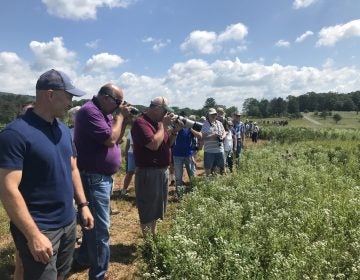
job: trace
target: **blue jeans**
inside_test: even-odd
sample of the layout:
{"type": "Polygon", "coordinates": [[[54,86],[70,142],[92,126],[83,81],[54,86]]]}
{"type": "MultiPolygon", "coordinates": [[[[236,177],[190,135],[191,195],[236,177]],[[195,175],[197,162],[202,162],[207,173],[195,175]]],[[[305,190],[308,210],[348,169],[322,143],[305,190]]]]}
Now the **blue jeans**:
{"type": "Polygon", "coordinates": [[[242,147],[242,143],[241,138],[238,138],[237,140],[237,144],[235,154],[235,161],[236,165],[239,165],[239,163],[242,147]]]}
{"type": "Polygon", "coordinates": [[[109,234],[110,224],[110,198],[112,189],[113,181],[111,176],[93,173],[89,173],[81,172],[82,181],[86,197],[89,202],[89,207],[94,219],[94,228],[90,230],[83,230],[83,240],[79,250],[79,253],[77,257],[77,262],[81,264],[90,264],[89,275],[89,280],[102,280],[107,272],[110,258],[109,234]]]}
{"type": "Polygon", "coordinates": [[[183,166],[185,165],[186,170],[189,177],[190,178],[195,176],[196,168],[195,163],[192,156],[182,157],[177,156],[173,156],[176,181],[176,189],[177,195],[181,197],[181,192],[179,187],[183,185],[182,181],[183,175],[183,166]]]}

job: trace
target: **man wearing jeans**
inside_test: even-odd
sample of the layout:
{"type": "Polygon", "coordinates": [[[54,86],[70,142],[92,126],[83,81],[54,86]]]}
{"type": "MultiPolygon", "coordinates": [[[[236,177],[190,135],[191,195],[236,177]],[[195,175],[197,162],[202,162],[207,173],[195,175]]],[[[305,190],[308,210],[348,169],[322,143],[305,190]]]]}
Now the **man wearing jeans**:
{"type": "Polygon", "coordinates": [[[93,225],[93,220],[87,204],[76,162],[76,154],[68,127],[56,118],[64,117],[71,105],[73,96],[81,96],[85,93],[75,88],[65,73],[52,69],[41,75],[36,84],[36,102],[33,108],[28,109],[24,114],[6,127],[0,134],[0,198],[10,218],[10,229],[22,262],[24,271],[23,276],[25,280],[33,279],[38,280],[63,279],[70,270],[75,243],[76,233],[76,222],[73,201],[74,196],[78,206],[83,228],[90,229],[93,225]]]}
{"type": "Polygon", "coordinates": [[[86,196],[89,202],[89,206],[94,218],[94,227],[92,230],[83,232],[83,240],[74,264],[89,265],[89,280],[95,280],[110,279],[107,273],[110,257],[109,237],[110,219],[110,199],[113,183],[112,175],[118,171],[121,163],[121,152],[117,142],[123,135],[126,126],[124,121],[129,115],[131,107],[123,101],[123,91],[118,87],[110,83],[103,86],[98,93],[92,100],[85,103],[77,113],[75,121],[74,141],[78,152],[78,164],[86,196]]]}
{"type": "Polygon", "coordinates": [[[238,167],[239,164],[241,152],[245,145],[245,127],[244,123],[240,121],[241,116],[239,112],[237,111],[236,110],[233,114],[233,124],[232,133],[235,135],[236,139],[236,150],[234,151],[235,153],[235,163],[238,167]]]}
{"type": "Polygon", "coordinates": [[[184,164],[189,178],[190,179],[195,176],[196,168],[195,161],[193,156],[196,151],[196,147],[195,144],[197,140],[196,138],[201,138],[201,133],[196,131],[191,128],[182,128],[178,133],[175,142],[172,147],[172,154],[174,162],[175,175],[176,179],[176,190],[177,198],[181,200],[183,193],[182,187],[183,183],[183,168],[184,164]]]}

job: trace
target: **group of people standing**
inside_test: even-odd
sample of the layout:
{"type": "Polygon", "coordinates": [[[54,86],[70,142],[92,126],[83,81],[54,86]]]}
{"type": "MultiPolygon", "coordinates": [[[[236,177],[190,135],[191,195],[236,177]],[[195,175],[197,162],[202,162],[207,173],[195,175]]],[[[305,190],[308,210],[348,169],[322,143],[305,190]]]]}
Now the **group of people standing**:
{"type": "Polygon", "coordinates": [[[107,272],[110,259],[109,235],[110,225],[110,198],[113,186],[113,176],[121,167],[121,151],[119,143],[123,137],[127,125],[133,123],[128,138],[126,155],[128,172],[125,177],[123,193],[135,172],[135,190],[141,230],[145,236],[156,234],[157,219],[163,219],[166,210],[169,181],[169,166],[172,160],[172,155],[175,169],[177,191],[182,184],[182,172],[184,163],[190,177],[195,175],[194,153],[198,147],[196,143],[203,142],[205,171],[208,176],[218,167],[223,174],[226,163],[232,171],[232,165],[226,159],[234,154],[237,162],[245,139],[245,128],[238,113],[234,113],[232,120],[221,119],[221,113],[211,107],[200,132],[186,127],[181,121],[174,121],[174,115],[166,97],[157,97],[151,100],[148,109],[134,120],[131,113],[132,106],[124,100],[124,94],[121,88],[111,83],[105,84],[92,99],[76,110],[73,126],[71,130],[60,120],[70,108],[74,96],[80,97],[86,94],[74,86],[68,76],[63,72],[52,69],[42,74],[37,81],[35,105],[0,132],[0,198],[9,217],[11,233],[20,257],[18,261],[22,263],[23,270],[22,279],[64,279],[72,266],[89,267],[89,279],[106,280],[111,279],[107,272]],[[82,244],[75,255],[76,223],[78,219],[83,230],[82,244]],[[77,207],[77,220],[74,201],[77,207]]]}

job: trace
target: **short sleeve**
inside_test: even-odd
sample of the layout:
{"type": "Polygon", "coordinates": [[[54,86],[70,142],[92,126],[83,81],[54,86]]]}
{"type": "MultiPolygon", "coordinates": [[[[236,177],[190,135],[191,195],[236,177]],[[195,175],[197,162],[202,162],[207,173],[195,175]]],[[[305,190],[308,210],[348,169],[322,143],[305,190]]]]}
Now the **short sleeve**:
{"type": "Polygon", "coordinates": [[[0,168],[18,170],[22,170],[23,166],[24,159],[26,151],[26,143],[24,137],[16,131],[9,129],[4,129],[0,134],[0,168]]]}

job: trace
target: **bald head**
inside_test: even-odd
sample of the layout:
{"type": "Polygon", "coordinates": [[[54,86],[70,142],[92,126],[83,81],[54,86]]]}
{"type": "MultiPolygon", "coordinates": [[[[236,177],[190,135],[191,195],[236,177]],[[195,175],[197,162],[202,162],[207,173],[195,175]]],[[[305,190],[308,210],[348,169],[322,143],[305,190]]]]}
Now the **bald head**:
{"type": "Polygon", "coordinates": [[[100,104],[101,109],[104,113],[109,114],[113,113],[122,103],[124,98],[123,92],[121,88],[111,83],[108,83],[103,86],[100,89],[97,95],[98,100],[100,104]]]}

